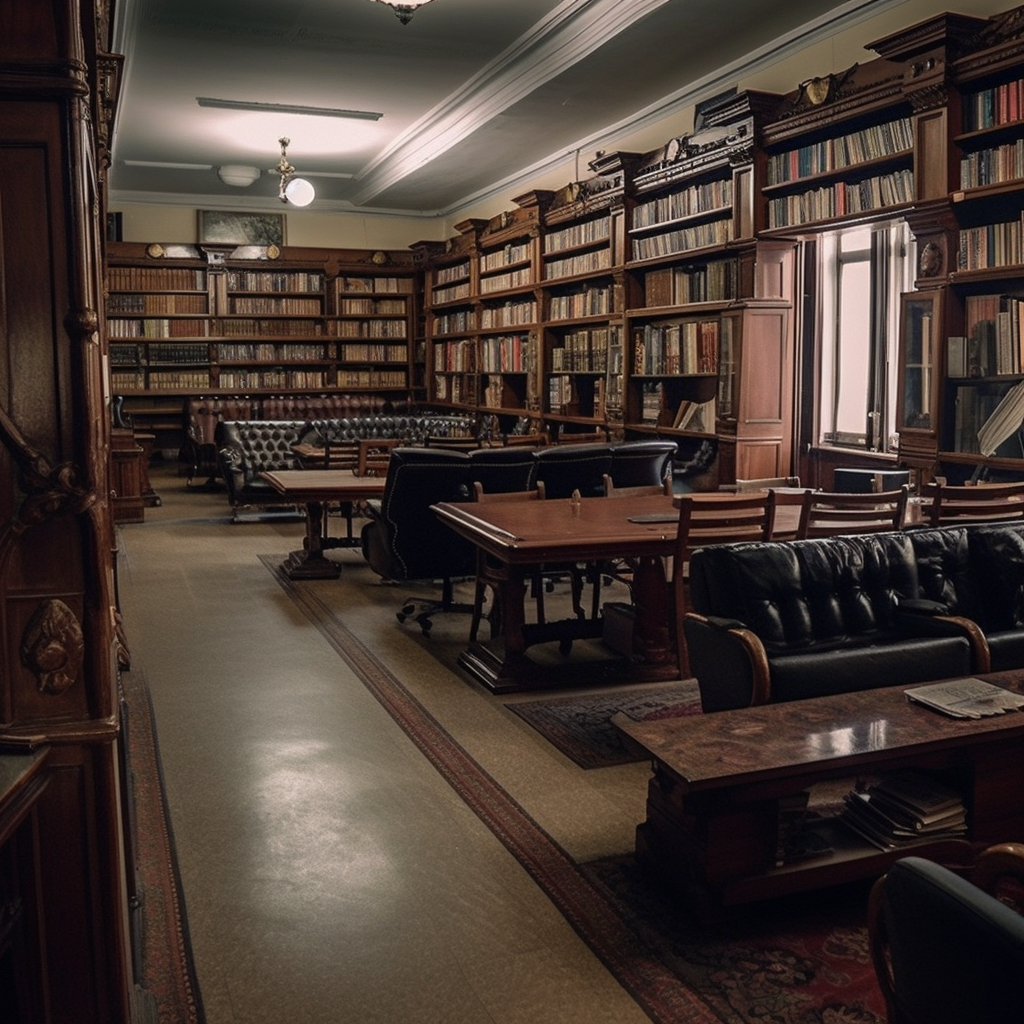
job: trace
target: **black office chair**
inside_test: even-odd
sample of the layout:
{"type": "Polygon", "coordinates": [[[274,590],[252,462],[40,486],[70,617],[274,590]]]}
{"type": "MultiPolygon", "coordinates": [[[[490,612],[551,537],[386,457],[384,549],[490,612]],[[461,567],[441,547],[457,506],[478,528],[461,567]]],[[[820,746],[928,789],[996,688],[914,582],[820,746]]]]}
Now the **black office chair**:
{"type": "Polygon", "coordinates": [[[443,612],[473,612],[473,605],[454,601],[454,580],[474,576],[476,565],[476,548],[440,521],[429,506],[442,502],[469,500],[469,459],[466,453],[444,449],[422,448],[396,448],[391,455],[382,499],[368,505],[370,521],[364,525],[361,535],[363,555],[375,573],[390,581],[441,580],[442,598],[431,603],[407,598],[397,615],[400,622],[413,617],[425,635],[429,635],[433,615],[443,612]]]}
{"type": "Polygon", "coordinates": [[[609,475],[615,489],[661,485],[672,472],[672,460],[678,449],[676,441],[653,439],[627,442],[612,445],[612,466],[609,475]]]}
{"type": "Polygon", "coordinates": [[[583,498],[604,496],[604,475],[612,473],[612,445],[599,444],[559,445],[543,447],[533,451],[536,467],[535,481],[544,483],[546,499],[569,498],[577,489],[583,498]]]}
{"type": "Polygon", "coordinates": [[[505,447],[479,448],[469,452],[469,471],[471,483],[479,483],[483,491],[488,495],[533,489],[536,465],[531,448],[505,447]]]}
{"type": "Polygon", "coordinates": [[[888,1024],[1012,1024],[1024,1021],[1024,916],[992,894],[1000,881],[1016,880],[1015,897],[1020,898],[1019,882],[1024,881],[1024,844],[1008,843],[989,848],[977,859],[970,881],[949,869],[914,855],[899,860],[872,888],[868,914],[870,949],[878,980],[886,1000],[888,1024]]]}

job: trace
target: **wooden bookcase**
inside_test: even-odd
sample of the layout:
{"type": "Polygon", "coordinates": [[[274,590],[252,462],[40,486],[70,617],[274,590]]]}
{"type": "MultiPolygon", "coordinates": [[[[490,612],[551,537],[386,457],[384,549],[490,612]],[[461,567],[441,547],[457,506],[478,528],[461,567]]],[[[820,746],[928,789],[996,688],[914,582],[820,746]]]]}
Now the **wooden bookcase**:
{"type": "Polygon", "coordinates": [[[135,425],[156,434],[158,449],[175,449],[181,444],[183,402],[189,396],[228,394],[256,395],[380,391],[405,397],[412,389],[421,273],[413,253],[261,247],[224,248],[187,245],[110,243],[107,260],[106,331],[109,340],[110,392],[124,398],[122,409],[135,425]]]}

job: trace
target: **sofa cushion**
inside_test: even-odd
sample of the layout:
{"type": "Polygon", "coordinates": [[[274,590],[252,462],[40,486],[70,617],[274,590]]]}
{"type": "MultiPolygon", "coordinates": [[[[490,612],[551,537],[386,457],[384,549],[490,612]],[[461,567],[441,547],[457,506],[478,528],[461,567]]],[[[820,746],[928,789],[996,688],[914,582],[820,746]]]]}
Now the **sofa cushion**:
{"type": "Polygon", "coordinates": [[[972,672],[970,644],[962,637],[915,639],[894,633],[875,635],[875,642],[829,647],[776,656],[770,661],[771,698],[774,703],[873,688],[918,683],[959,675],[968,675],[972,672]]]}
{"type": "Polygon", "coordinates": [[[996,526],[981,526],[968,530],[968,544],[976,578],[984,583],[977,598],[971,615],[987,633],[1024,628],[1024,524],[1003,524],[996,526]]]}

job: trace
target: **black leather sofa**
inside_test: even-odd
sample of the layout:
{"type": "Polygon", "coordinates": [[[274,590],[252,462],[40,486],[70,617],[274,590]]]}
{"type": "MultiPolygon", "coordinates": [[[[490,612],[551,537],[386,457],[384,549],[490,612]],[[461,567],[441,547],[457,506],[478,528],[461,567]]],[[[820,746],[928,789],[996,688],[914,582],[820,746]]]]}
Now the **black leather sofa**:
{"type": "MultiPolygon", "coordinates": [[[[327,439],[334,445],[349,448],[352,457],[347,465],[354,467],[360,438],[394,438],[411,445],[428,443],[432,440],[457,436],[473,427],[472,417],[437,414],[406,414],[396,413],[313,420],[282,419],[278,420],[222,420],[216,424],[214,435],[218,465],[227,490],[227,496],[236,522],[243,507],[279,507],[282,498],[260,476],[261,472],[303,468],[293,449],[294,444],[304,443],[322,447],[327,439]]],[[[338,469],[347,464],[338,460],[331,463],[338,469]]]]}
{"type": "Polygon", "coordinates": [[[875,687],[924,682],[1024,664],[1024,600],[1024,528],[1008,525],[920,530],[786,542],[752,543],[715,546],[695,552],[690,562],[690,611],[682,620],[689,670],[698,679],[703,710],[711,711],[875,687]]]}

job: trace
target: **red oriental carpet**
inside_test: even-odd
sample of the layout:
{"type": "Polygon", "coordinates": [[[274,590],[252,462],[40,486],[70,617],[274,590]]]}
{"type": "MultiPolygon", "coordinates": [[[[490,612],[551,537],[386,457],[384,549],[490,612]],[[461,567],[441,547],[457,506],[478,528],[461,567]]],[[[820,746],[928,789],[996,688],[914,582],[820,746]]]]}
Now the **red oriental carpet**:
{"type": "Polygon", "coordinates": [[[865,926],[866,887],[858,886],[751,908],[715,928],[689,922],[641,873],[630,855],[581,864],[574,861],[452,736],[316,594],[315,589],[290,580],[279,571],[280,558],[261,557],[267,568],[431,763],[528,872],[609,971],[655,1024],[885,1024],[884,1006],[868,955],[865,926]]]}

